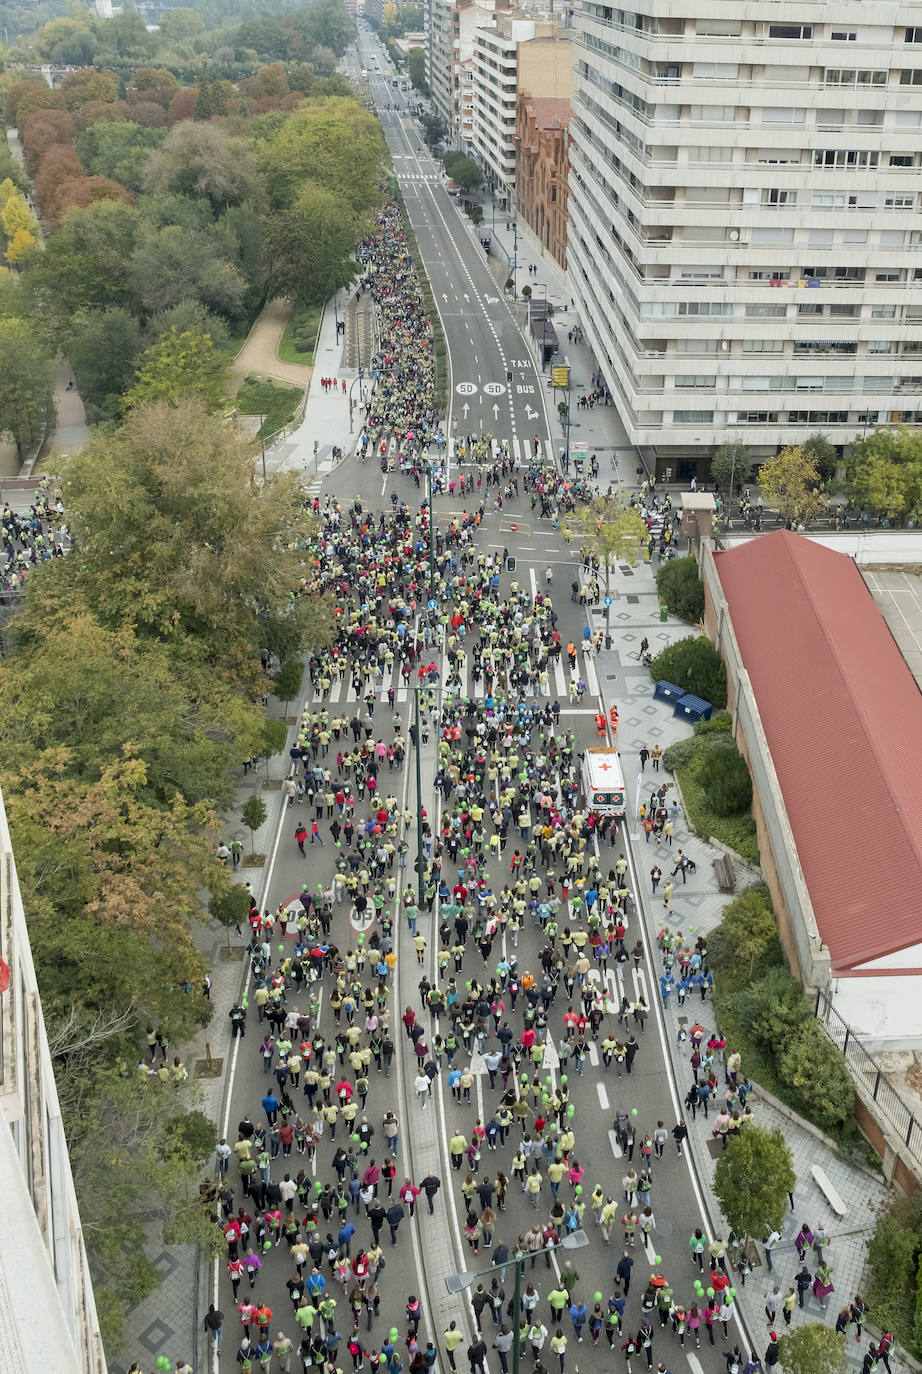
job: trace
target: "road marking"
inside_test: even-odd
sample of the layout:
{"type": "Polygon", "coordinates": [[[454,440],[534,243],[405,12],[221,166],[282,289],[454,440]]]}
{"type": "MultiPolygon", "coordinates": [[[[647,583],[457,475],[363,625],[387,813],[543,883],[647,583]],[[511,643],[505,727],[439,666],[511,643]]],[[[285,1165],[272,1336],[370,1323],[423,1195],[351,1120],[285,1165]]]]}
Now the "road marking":
{"type": "Polygon", "coordinates": [[[604,1083],[596,1083],[596,1090],[598,1095],[600,1108],[604,1111],[609,1111],[609,1101],[606,1089],[604,1083]]]}
{"type": "Polygon", "coordinates": [[[608,1132],[609,1142],[613,1153],[616,1159],[623,1158],[623,1152],[617,1138],[616,1132],[611,1128],[608,1132]]]}

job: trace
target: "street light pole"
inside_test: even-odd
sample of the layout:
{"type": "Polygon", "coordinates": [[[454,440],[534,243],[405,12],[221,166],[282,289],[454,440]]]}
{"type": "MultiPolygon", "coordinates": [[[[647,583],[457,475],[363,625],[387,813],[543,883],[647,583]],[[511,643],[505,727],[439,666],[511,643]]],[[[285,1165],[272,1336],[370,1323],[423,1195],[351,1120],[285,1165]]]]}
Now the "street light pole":
{"type": "Polygon", "coordinates": [[[417,686],[414,690],[414,723],[416,738],[415,754],[416,794],[417,856],[418,904],[421,916],[424,908],[424,879],[422,811],[421,764],[420,694],[421,687],[417,686]]]}
{"type": "MultiPolygon", "coordinates": [[[[523,1251],[513,1256],[512,1263],[514,1267],[513,1319],[514,1331],[512,1374],[519,1374],[520,1362],[521,1284],[525,1261],[528,1257],[528,1252],[523,1251]]],[[[505,1270],[509,1261],[505,1264],[495,1264],[476,1272],[463,1272],[446,1276],[445,1283],[449,1294],[454,1295],[470,1287],[475,1280],[495,1272],[505,1270]]],[[[546,1253],[561,1249],[572,1249],[583,1248],[589,1244],[589,1239],[583,1229],[565,1235],[557,1244],[544,1246],[540,1253],[546,1253]]]]}

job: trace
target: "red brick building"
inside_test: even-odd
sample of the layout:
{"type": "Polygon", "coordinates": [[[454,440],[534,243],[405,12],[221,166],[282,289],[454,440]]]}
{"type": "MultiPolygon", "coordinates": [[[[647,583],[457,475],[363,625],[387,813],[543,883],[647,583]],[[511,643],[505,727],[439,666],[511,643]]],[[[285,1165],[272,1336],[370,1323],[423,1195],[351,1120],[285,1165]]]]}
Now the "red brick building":
{"type": "Polygon", "coordinates": [[[542,97],[523,90],[518,94],[516,125],[517,154],[516,165],[516,199],[518,216],[524,219],[546,249],[562,268],[566,267],[567,221],[568,147],[569,99],[542,97]]]}

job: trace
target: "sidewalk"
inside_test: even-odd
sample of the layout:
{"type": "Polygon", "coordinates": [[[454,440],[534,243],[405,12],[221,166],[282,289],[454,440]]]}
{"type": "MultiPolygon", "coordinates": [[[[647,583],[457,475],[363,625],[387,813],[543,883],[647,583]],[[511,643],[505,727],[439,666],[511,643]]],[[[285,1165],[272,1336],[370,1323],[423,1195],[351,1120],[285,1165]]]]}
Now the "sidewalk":
{"type": "MultiPolygon", "coordinates": [[[[129,1313],[123,1349],[118,1359],[108,1361],[109,1374],[123,1374],[135,1360],[145,1369],[153,1367],[158,1357],[188,1360],[194,1369],[211,1368],[211,1354],[202,1325],[211,1297],[211,1268],[191,1246],[163,1245],[153,1232],[148,1255],[161,1280],[159,1287],[129,1313]]],[[[190,1076],[183,1094],[186,1107],[200,1110],[217,1123],[220,1132],[232,1043],[227,1009],[238,999],[245,975],[244,950],[249,935],[246,925],[242,938],[231,931],[229,951],[227,929],[208,919],[192,932],[210,970],[215,1015],[210,1025],[184,1044],[177,1047],[190,1076]]],[[[263,788],[267,773],[264,761],[253,771],[239,773],[234,800],[221,836],[228,844],[237,837],[244,842],[244,853],[270,854],[283,799],[281,791],[263,788]],[[254,792],[264,800],[268,814],[265,824],[252,836],[240,819],[241,808],[254,792]]],[[[265,868],[240,866],[234,875],[235,882],[251,883],[262,907],[265,868]]],[[[270,760],[270,777],[277,783],[283,775],[288,750],[270,760]]],[[[214,1175],[214,1160],[209,1160],[201,1170],[203,1179],[214,1175]]],[[[272,699],[269,714],[281,715],[281,705],[272,699]]],[[[226,1335],[235,1329],[235,1317],[229,1313],[226,1335]]]]}
{"type": "MultiPolygon", "coordinates": [[[[840,1308],[862,1290],[867,1241],[890,1194],[882,1178],[841,1158],[814,1127],[800,1121],[785,1107],[767,1102],[757,1087],[750,1099],[760,1125],[782,1129],[792,1154],[797,1181],[793,1211],[787,1214],[771,1272],[765,1265],[763,1248],[745,1286],[736,1278],[737,1298],[760,1355],[768,1338],[763,1302],[776,1282],[784,1295],[800,1265],[792,1241],[804,1220],[812,1227],[823,1220],[831,1237],[829,1252],[835,1289],[824,1312],[810,1292],[803,1311],[795,1307],[791,1326],[820,1321],[832,1327],[840,1308]],[[810,1175],[812,1165],[821,1165],[846,1206],[846,1216],[837,1219],[810,1175]]],[[[655,773],[650,764],[640,773],[639,750],[644,745],[665,747],[689,735],[690,727],[673,716],[670,705],[654,699],[649,671],[631,656],[645,634],[654,653],[695,631],[672,617],[660,624],[653,564],[641,564],[614,577],[619,591],[611,609],[611,624],[618,649],[600,652],[596,665],[607,708],[616,703],[620,714],[618,737],[631,812],[636,814],[635,799],[640,782],[648,789],[672,777],[655,773]]],[[[711,861],[722,852],[689,833],[681,816],[676,823],[673,850],[666,843],[645,842],[638,830],[632,832],[632,850],[638,868],[636,889],[652,950],[664,918],[671,928],[693,936],[713,930],[732,897],[718,892],[711,861]],[[680,847],[696,861],[697,871],[684,884],[677,879],[668,918],[660,901],[651,896],[648,871],[655,861],[668,875],[680,847]]],[[[713,1236],[728,1233],[711,1186],[719,1147],[710,1134],[712,1120],[699,1115],[696,1121],[688,1120],[689,1144],[703,1188],[713,1236]]],[[[691,1021],[697,1015],[708,1031],[714,1026],[712,1004],[688,1001],[682,1010],[673,999],[663,1018],[681,1096],[691,1081],[687,1042],[681,1048],[676,1041],[680,1015],[691,1021]]],[[[737,894],[759,876],[738,860],[734,864],[737,894]]],[[[859,1368],[869,1340],[866,1334],[861,1344],[849,1339],[848,1363],[859,1368]]],[[[658,995],[659,963],[648,972],[652,995],[658,995]]],[[[590,611],[595,627],[605,626],[602,614],[590,611]]]]}
{"type": "Polygon", "coordinates": [[[342,319],[351,292],[342,290],[326,304],[321,322],[302,424],[290,436],[267,449],[267,466],[275,471],[299,471],[309,486],[330,473],[341,461],[332,459],[332,448],[340,448],[344,455],[351,455],[355,449],[362,422],[361,404],[369,392],[364,372],[360,383],[357,369],[344,366],[345,342],[336,332],[336,319],[342,319]],[[321,385],[322,378],[335,378],[338,384],[336,389],[325,390],[321,385]],[[350,425],[350,398],[352,415],[350,425]]]}
{"type": "Polygon", "coordinates": [[[244,343],[231,364],[231,371],[241,378],[253,373],[295,384],[303,389],[309,385],[312,372],[311,366],[285,363],[278,358],[277,351],[292,312],[292,303],[279,297],[266,304],[254,323],[244,343]]]}
{"type": "MultiPolygon", "coordinates": [[[[594,389],[591,379],[599,368],[588,344],[574,342],[568,336],[579,323],[564,271],[523,221],[517,220],[517,234],[506,230],[506,218],[497,214],[495,230],[486,215],[478,233],[488,228],[501,255],[498,264],[494,253],[490,260],[491,265],[505,281],[508,271],[504,264],[515,254],[517,264],[516,283],[520,299],[517,309],[523,329],[527,329],[527,307],[521,303],[522,286],[532,286],[532,300],[542,300],[545,287],[547,300],[554,307],[552,320],[559,342],[559,351],[552,360],[556,363],[570,363],[571,395],[570,447],[597,453],[600,463],[600,482],[611,481],[620,486],[633,487],[637,485],[635,470],[640,460],[628,437],[615,405],[596,404],[592,409],[578,407],[579,396],[594,389]],[[529,275],[529,266],[538,266],[537,274],[529,275]]],[[[552,422],[556,428],[554,441],[558,453],[565,447],[565,430],[553,406],[552,422]]]]}

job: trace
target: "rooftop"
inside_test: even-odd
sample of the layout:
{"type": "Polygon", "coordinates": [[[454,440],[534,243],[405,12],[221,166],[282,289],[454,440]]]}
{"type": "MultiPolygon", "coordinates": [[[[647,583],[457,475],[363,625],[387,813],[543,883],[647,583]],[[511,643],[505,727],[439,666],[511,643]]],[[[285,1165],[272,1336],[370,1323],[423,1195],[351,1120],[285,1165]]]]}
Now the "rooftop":
{"type": "Polygon", "coordinates": [[[533,114],[537,128],[542,131],[556,127],[568,127],[571,110],[570,100],[566,98],[532,96],[526,92],[524,96],[529,111],[533,114]]]}
{"type": "MultiPolygon", "coordinates": [[[[919,944],[918,894],[922,885],[922,695],[853,560],[782,529],[714,556],[737,640],[754,691],[821,936],[830,951],[834,972],[844,975],[919,944]]],[[[890,972],[899,971],[899,959],[886,959],[890,972]]]]}

